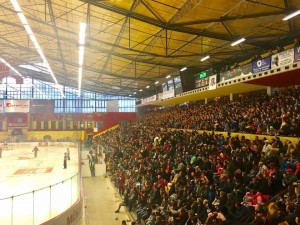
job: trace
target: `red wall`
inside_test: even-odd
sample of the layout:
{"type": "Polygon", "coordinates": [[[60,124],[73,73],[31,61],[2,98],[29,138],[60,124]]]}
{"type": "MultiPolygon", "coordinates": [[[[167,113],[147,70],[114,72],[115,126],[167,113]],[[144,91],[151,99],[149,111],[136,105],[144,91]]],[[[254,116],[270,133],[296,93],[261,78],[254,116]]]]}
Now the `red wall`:
{"type": "Polygon", "coordinates": [[[104,127],[102,128],[98,128],[98,133],[102,132],[110,128],[119,124],[119,121],[132,121],[136,120],[136,112],[105,112],[103,113],[94,113],[94,121],[104,121],[104,127]]]}
{"type": "Polygon", "coordinates": [[[14,127],[27,127],[27,113],[7,113],[7,127],[13,128],[14,127]],[[14,121],[15,118],[22,118],[22,122],[18,122],[20,123],[14,121]]]}

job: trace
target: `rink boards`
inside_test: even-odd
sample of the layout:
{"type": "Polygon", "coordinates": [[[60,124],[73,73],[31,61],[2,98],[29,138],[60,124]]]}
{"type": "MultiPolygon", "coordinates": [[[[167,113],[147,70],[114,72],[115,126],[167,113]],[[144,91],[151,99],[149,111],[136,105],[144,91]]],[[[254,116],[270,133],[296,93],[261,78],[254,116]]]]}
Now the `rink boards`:
{"type": "Polygon", "coordinates": [[[8,143],[12,146],[13,150],[4,150],[0,159],[0,225],[11,225],[15,224],[19,225],[40,224],[51,219],[56,217],[65,211],[80,200],[81,182],[79,170],[78,150],[77,143],[59,142],[55,143],[45,142],[35,142],[31,143],[8,143]],[[64,154],[68,146],[70,150],[70,160],[67,161],[67,169],[63,169],[64,154]],[[34,146],[38,146],[39,150],[35,159],[33,151],[34,146]]]}

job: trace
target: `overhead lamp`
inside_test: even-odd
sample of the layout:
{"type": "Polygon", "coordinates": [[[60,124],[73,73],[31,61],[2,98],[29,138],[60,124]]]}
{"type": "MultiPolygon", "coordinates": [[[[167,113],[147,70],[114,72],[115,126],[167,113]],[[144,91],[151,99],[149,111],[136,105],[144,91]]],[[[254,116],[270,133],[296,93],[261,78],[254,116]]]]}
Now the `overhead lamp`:
{"type": "Polygon", "coordinates": [[[84,48],[85,41],[86,27],[86,23],[80,23],[79,40],[79,62],[78,79],[78,95],[80,98],[81,90],[82,77],[83,71],[84,56],[84,52],[85,46],[84,48]]]}
{"type": "Polygon", "coordinates": [[[136,94],[136,92],[133,93],[136,94]]]}
{"type": "Polygon", "coordinates": [[[142,92],[142,89],[141,89],[138,91],[142,92]]]}
{"type": "Polygon", "coordinates": [[[26,19],[25,15],[21,12],[17,13],[17,14],[23,25],[28,25],[27,19],[26,19]]]}
{"type": "Polygon", "coordinates": [[[244,38],[242,38],[232,43],[231,46],[234,46],[239,44],[245,41],[247,39],[244,38]]]}
{"type": "Polygon", "coordinates": [[[79,66],[82,66],[83,65],[84,57],[84,46],[80,46],[79,49],[79,66]]]}
{"type": "Polygon", "coordinates": [[[15,11],[20,12],[22,11],[17,1],[18,0],[10,0],[15,9],[15,11]]]}
{"type": "Polygon", "coordinates": [[[129,97],[133,96],[131,95],[130,93],[129,97]]]}
{"type": "Polygon", "coordinates": [[[171,77],[171,75],[167,75],[166,78],[167,79],[171,77]]]}
{"type": "MultiPolygon", "coordinates": [[[[31,29],[25,16],[22,12],[21,8],[17,0],[10,0],[10,1],[14,8],[21,22],[29,36],[39,54],[43,61],[43,64],[47,66],[45,67],[49,70],[48,71],[55,83],[56,84],[58,84],[58,82],[49,64],[34,35],[31,29]]],[[[65,96],[62,90],[63,89],[59,89],[64,99],[65,97],[65,96]]]]}
{"type": "Polygon", "coordinates": [[[149,85],[145,87],[147,88],[147,89],[151,87],[149,85]]]}
{"type": "Polygon", "coordinates": [[[204,61],[210,58],[209,54],[208,56],[206,56],[199,61],[204,61]]]}
{"type": "Polygon", "coordinates": [[[188,67],[184,67],[180,69],[181,72],[186,70],[187,68],[188,67]]]}
{"type": "Polygon", "coordinates": [[[33,35],[33,33],[29,25],[24,25],[25,30],[26,30],[29,35],[33,35]]]}
{"type": "Polygon", "coordinates": [[[288,20],[300,14],[300,10],[298,10],[286,16],[281,20],[285,21],[288,20]]]}
{"type": "Polygon", "coordinates": [[[155,84],[159,84],[159,81],[156,81],[155,84]]]}
{"type": "Polygon", "coordinates": [[[85,33],[86,29],[86,23],[80,23],[80,28],[79,39],[79,43],[80,45],[84,45],[85,43],[85,37],[86,31],[85,33]]]}

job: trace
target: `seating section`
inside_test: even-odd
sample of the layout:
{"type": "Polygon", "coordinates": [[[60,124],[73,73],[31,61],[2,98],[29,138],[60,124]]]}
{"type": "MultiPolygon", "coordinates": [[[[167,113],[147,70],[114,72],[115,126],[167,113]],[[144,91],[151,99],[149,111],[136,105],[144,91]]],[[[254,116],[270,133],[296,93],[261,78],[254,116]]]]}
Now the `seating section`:
{"type": "Polygon", "coordinates": [[[291,89],[283,93],[278,93],[271,97],[263,93],[243,95],[230,102],[229,98],[217,98],[211,101],[207,105],[201,102],[193,103],[183,106],[172,107],[154,112],[147,113],[140,118],[140,122],[144,125],[154,127],[158,127],[184,129],[189,129],[232,132],[238,132],[256,134],[267,134],[272,135],[277,134],[285,136],[294,136],[300,133],[299,100],[300,93],[299,89],[291,89]]]}
{"type": "Polygon", "coordinates": [[[299,137],[299,121],[300,117],[299,104],[299,89],[290,89],[270,97],[263,94],[249,94],[238,97],[234,102],[225,98],[215,99],[207,104],[197,103],[173,107],[144,114],[135,122],[126,126],[121,126],[94,139],[94,145],[101,145],[106,153],[107,168],[116,186],[124,197],[124,205],[137,214],[137,221],[149,224],[247,224],[277,224],[282,223],[295,224],[300,210],[299,202],[300,188],[297,183],[300,176],[300,139],[294,144],[286,136],[299,137]],[[227,131],[228,135],[218,134],[214,132],[199,132],[196,130],[217,131],[227,131]],[[241,138],[231,135],[231,132],[246,133],[241,138]],[[247,139],[247,133],[258,134],[253,140],[247,139]],[[268,140],[266,135],[278,135],[268,140]]]}

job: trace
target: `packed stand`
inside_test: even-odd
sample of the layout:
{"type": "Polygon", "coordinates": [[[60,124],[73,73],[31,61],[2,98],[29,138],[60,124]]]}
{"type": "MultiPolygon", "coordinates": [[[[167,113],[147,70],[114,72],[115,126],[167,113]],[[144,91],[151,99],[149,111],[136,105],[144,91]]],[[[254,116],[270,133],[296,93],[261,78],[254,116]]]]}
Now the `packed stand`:
{"type": "Polygon", "coordinates": [[[293,194],[293,187],[296,186],[298,190],[297,182],[300,176],[300,140],[295,146],[287,140],[282,140],[278,136],[270,141],[256,137],[252,142],[244,137],[224,137],[223,135],[193,132],[187,132],[182,130],[170,131],[163,128],[145,127],[132,124],[127,127],[120,127],[101,136],[97,139],[95,144],[100,144],[106,152],[107,168],[120,192],[124,197],[124,201],[116,212],[124,205],[137,214],[137,223],[142,221],[150,225],[158,224],[179,225],[206,224],[246,224],[250,222],[254,224],[277,224],[289,221],[288,224],[296,224],[299,208],[298,204],[298,193],[293,194]],[[289,186],[289,200],[280,199],[289,186]],[[263,204],[278,195],[278,201],[272,202],[272,206],[263,204]]]}
{"type": "Polygon", "coordinates": [[[217,131],[235,132],[257,134],[262,134],[288,136],[295,136],[300,133],[300,93],[299,89],[290,89],[282,93],[276,93],[271,97],[266,94],[245,94],[231,102],[228,98],[218,98],[211,101],[207,104],[199,102],[181,106],[172,107],[165,109],[147,113],[139,118],[140,123],[144,126],[169,128],[202,130],[217,131]]]}

